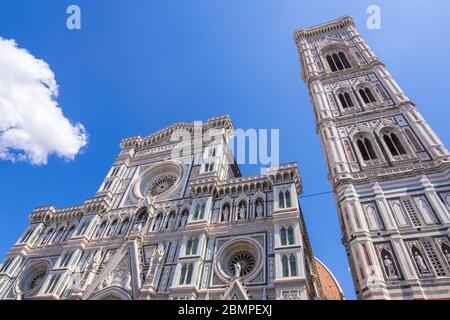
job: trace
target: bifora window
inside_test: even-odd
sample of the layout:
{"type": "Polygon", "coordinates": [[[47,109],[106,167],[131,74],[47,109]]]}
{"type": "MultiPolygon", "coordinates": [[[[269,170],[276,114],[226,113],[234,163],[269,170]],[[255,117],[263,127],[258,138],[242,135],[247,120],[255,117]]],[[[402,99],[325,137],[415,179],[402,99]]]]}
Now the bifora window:
{"type": "Polygon", "coordinates": [[[351,66],[345,54],[341,51],[340,52],[331,54],[328,54],[326,57],[327,61],[332,72],[335,72],[340,71],[345,69],[349,69],[352,67],[351,66]]]}

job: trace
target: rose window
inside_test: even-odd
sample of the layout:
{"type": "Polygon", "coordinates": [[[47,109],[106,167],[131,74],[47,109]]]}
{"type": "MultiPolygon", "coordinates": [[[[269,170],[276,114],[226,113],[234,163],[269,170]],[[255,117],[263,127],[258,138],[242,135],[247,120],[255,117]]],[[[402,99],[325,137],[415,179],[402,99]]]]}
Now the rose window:
{"type": "Polygon", "coordinates": [[[36,272],[29,280],[29,282],[27,288],[28,290],[32,290],[35,288],[40,286],[41,285],[44,278],[46,276],[47,270],[43,270],[36,272]]]}
{"type": "Polygon", "coordinates": [[[235,268],[237,263],[239,263],[241,267],[241,272],[239,276],[244,277],[249,274],[254,270],[256,264],[256,260],[254,256],[249,252],[245,251],[241,251],[234,254],[228,259],[227,265],[228,273],[233,276],[235,275],[235,268]]]}
{"type": "Polygon", "coordinates": [[[168,174],[160,176],[159,176],[152,180],[149,185],[148,190],[148,194],[152,196],[157,196],[165,192],[171,188],[176,182],[177,180],[177,176],[172,174],[168,174]]]}

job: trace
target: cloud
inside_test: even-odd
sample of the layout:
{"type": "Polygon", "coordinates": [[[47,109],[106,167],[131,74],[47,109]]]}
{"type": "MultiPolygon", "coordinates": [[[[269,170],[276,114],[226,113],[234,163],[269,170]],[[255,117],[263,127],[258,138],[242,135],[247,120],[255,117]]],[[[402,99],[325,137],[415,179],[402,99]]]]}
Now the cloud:
{"type": "Polygon", "coordinates": [[[14,40],[7,40],[0,37],[0,159],[14,161],[26,161],[38,166],[46,164],[49,156],[53,154],[67,160],[73,160],[87,143],[87,133],[82,124],[72,122],[64,116],[56,101],[58,89],[54,74],[46,62],[36,58],[26,50],[19,48],[14,40]]]}

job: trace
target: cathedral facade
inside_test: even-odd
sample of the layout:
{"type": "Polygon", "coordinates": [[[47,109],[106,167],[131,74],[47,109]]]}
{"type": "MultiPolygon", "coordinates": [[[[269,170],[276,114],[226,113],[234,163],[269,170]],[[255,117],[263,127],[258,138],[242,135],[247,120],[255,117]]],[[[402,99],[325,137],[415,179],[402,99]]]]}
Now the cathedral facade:
{"type": "Polygon", "coordinates": [[[97,193],[80,205],[58,209],[52,206],[36,208],[29,216],[29,226],[10,251],[0,271],[0,299],[220,299],[342,299],[343,295],[331,272],[313,256],[298,200],[302,187],[297,164],[292,163],[270,168],[263,174],[243,177],[229,149],[228,142],[233,136],[233,127],[227,115],[207,120],[200,128],[193,123],[177,123],[144,138],[134,137],[122,140],[119,154],[97,193]],[[215,131],[214,139],[205,136],[210,129],[215,131]],[[181,152],[173,152],[182,143],[181,152]]]}
{"type": "Polygon", "coordinates": [[[342,241],[346,248],[358,299],[450,299],[450,157],[449,152],[421,115],[414,104],[402,90],[382,63],[355,29],[354,21],[349,17],[342,18],[309,28],[297,30],[294,36],[301,62],[302,76],[309,90],[319,134],[328,166],[328,175],[332,184],[342,230],[342,241]]]}

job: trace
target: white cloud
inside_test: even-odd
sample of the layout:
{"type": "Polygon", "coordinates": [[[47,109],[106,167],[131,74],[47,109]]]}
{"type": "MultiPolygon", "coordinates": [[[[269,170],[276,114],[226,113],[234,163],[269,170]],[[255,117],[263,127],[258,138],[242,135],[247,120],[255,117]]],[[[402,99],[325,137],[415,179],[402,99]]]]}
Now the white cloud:
{"type": "Polygon", "coordinates": [[[64,116],[61,109],[55,100],[58,94],[58,88],[54,74],[46,62],[36,58],[27,51],[18,47],[14,40],[7,40],[0,37],[0,159],[14,161],[26,161],[36,165],[46,164],[49,156],[53,154],[71,161],[87,143],[87,133],[82,124],[73,123],[64,116]]]}

